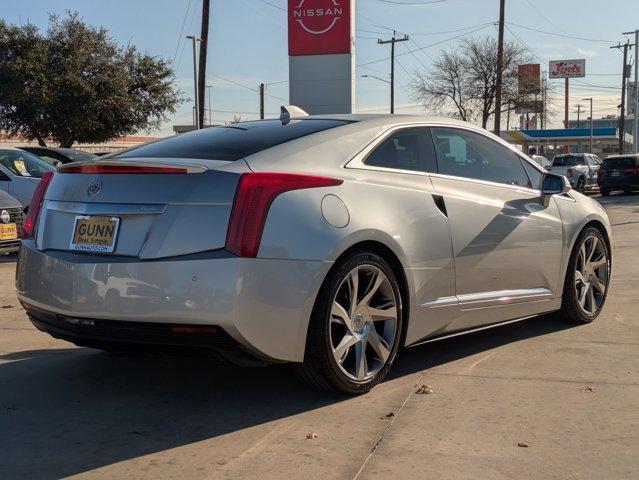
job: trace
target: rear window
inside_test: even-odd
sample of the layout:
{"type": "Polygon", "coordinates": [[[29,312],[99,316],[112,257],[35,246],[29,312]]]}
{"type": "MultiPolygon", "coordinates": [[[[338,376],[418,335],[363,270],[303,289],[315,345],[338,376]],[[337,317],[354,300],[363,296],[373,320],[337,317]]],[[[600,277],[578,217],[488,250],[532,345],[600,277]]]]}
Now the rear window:
{"type": "Polygon", "coordinates": [[[192,132],[182,134],[132,149],[118,155],[119,158],[145,157],[186,158],[234,161],[267,149],[305,136],[350,123],[346,121],[325,119],[305,119],[303,120],[293,120],[286,124],[279,120],[268,120],[245,122],[224,126],[208,128],[192,132]]]}
{"type": "Polygon", "coordinates": [[[55,171],[55,168],[51,165],[33,154],[20,150],[0,150],[0,164],[9,170],[15,175],[21,177],[26,177],[41,178],[45,172],[55,171]]]}
{"type": "Polygon", "coordinates": [[[603,163],[603,167],[602,168],[611,170],[614,169],[618,169],[620,170],[628,168],[635,168],[636,164],[636,161],[634,157],[620,157],[618,158],[613,158],[605,159],[603,163]]]}
{"type": "Polygon", "coordinates": [[[569,166],[567,167],[576,166],[580,166],[585,165],[585,160],[584,156],[579,156],[566,155],[562,156],[558,156],[554,158],[552,166],[569,166]]]}

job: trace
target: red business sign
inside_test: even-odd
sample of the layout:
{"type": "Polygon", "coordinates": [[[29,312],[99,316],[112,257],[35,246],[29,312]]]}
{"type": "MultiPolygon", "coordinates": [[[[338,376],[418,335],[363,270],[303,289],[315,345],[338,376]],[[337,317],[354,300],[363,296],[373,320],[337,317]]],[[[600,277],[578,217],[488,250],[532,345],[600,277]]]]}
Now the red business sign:
{"type": "Polygon", "coordinates": [[[350,0],[288,0],[288,30],[289,56],[308,55],[343,54],[351,52],[351,36],[350,27],[351,23],[350,0]]]}

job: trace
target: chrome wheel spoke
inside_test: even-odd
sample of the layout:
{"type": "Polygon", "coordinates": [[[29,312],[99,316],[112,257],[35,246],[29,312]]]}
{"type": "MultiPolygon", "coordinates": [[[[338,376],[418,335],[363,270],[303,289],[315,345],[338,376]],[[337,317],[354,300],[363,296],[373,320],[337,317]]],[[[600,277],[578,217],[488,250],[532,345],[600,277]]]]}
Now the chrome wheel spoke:
{"type": "Polygon", "coordinates": [[[578,270],[576,270],[575,275],[575,282],[578,284],[585,284],[585,279],[582,273],[578,270]]]}
{"type": "MultiPolygon", "coordinates": [[[[599,242],[598,238],[594,236],[590,238],[592,239],[590,243],[591,243],[589,250],[588,248],[588,253],[586,259],[586,263],[590,263],[594,253],[597,247],[599,242]]],[[[585,241],[584,244],[586,243],[585,241]]]]}
{"type": "Polygon", "coordinates": [[[355,268],[349,275],[347,280],[349,295],[349,316],[352,317],[358,304],[359,277],[359,268],[355,268]]]}
{"type": "Polygon", "coordinates": [[[390,351],[384,340],[379,335],[372,325],[368,337],[368,341],[371,346],[378,356],[382,362],[386,362],[386,361],[390,355],[390,351]]]}
{"type": "Polygon", "coordinates": [[[605,256],[603,256],[603,257],[590,263],[590,267],[594,270],[595,270],[604,266],[607,264],[607,260],[605,256]]]}
{"type": "Polygon", "coordinates": [[[588,298],[587,304],[588,303],[590,308],[588,310],[589,313],[593,314],[596,310],[596,302],[593,288],[588,289],[588,294],[587,298],[588,298]]]}
{"type": "Polygon", "coordinates": [[[377,270],[371,279],[368,286],[363,298],[359,303],[359,305],[369,305],[372,298],[377,292],[383,283],[387,280],[385,276],[378,270],[377,270]]]}
{"type": "Polygon", "coordinates": [[[587,294],[590,289],[590,285],[589,284],[585,284],[582,289],[580,294],[578,298],[578,303],[579,303],[581,307],[585,309],[585,303],[587,294]]]}
{"type": "Polygon", "coordinates": [[[335,348],[333,353],[335,359],[340,366],[346,357],[351,347],[358,342],[358,338],[350,333],[343,337],[339,345],[335,348]]]}
{"type": "Polygon", "coordinates": [[[598,277],[594,276],[592,279],[592,286],[597,290],[603,295],[605,292],[606,286],[598,277]]]}
{"type": "Polygon", "coordinates": [[[394,306],[387,309],[383,309],[370,307],[368,310],[371,316],[376,318],[373,320],[382,319],[397,319],[397,310],[394,306]]]}
{"type": "Polygon", "coordinates": [[[368,364],[366,356],[366,351],[367,341],[365,338],[355,344],[355,375],[358,380],[363,380],[367,375],[368,368],[368,364]]]}
{"type": "Polygon", "coordinates": [[[334,301],[332,307],[331,311],[331,315],[332,319],[338,319],[338,322],[346,326],[349,331],[352,332],[352,322],[350,317],[348,313],[337,301],[334,301]]]}

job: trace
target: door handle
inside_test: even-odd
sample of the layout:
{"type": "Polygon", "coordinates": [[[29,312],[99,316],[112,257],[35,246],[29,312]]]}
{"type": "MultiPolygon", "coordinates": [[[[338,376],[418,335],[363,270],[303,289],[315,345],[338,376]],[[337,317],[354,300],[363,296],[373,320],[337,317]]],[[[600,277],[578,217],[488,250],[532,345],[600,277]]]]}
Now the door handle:
{"type": "Polygon", "coordinates": [[[434,194],[432,194],[433,199],[435,204],[440,212],[446,217],[448,217],[447,211],[444,199],[442,195],[434,194]]]}

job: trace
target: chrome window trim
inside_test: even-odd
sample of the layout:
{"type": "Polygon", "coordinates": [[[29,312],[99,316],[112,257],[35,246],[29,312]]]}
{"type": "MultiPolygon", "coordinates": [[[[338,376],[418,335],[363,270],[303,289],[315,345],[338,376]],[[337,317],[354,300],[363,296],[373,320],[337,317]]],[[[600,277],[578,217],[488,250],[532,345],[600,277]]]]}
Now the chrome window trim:
{"type": "MultiPolygon", "coordinates": [[[[538,166],[534,165],[534,162],[525,158],[519,150],[499,137],[494,136],[480,128],[469,125],[460,125],[441,122],[432,122],[404,123],[390,126],[383,131],[374,139],[350,160],[344,164],[343,168],[348,169],[355,169],[387,172],[391,173],[408,174],[465,181],[513,190],[539,194],[541,190],[516,185],[512,185],[467,177],[444,174],[436,172],[430,172],[389,168],[366,165],[364,161],[370,153],[393,133],[402,129],[423,127],[426,128],[450,128],[464,130],[482,135],[488,139],[496,142],[506,147],[513,152],[519,157],[522,158],[539,170],[538,166]]],[[[542,174],[548,173],[542,170],[542,174]]]]}

